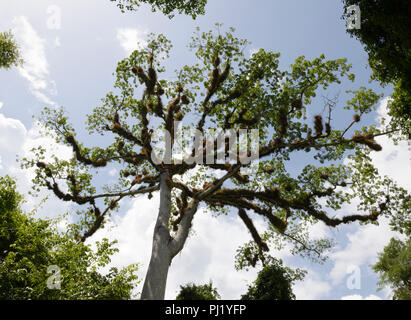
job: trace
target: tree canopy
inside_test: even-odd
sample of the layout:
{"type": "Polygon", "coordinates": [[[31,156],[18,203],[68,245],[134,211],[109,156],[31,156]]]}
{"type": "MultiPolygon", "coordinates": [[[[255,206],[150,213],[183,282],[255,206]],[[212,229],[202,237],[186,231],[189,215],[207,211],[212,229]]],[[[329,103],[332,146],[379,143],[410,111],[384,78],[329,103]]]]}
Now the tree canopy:
{"type": "Polygon", "coordinates": [[[374,271],[380,274],[380,288],[387,287],[387,286],[393,289],[393,299],[398,300],[411,300],[411,238],[405,241],[402,241],[398,239],[392,238],[389,244],[385,247],[383,252],[379,254],[378,262],[373,267],[374,271]]]}
{"type": "Polygon", "coordinates": [[[5,70],[9,69],[13,66],[18,66],[23,62],[20,58],[20,53],[17,45],[11,32],[12,31],[0,32],[0,69],[4,68],[5,70]]]}
{"type": "Polygon", "coordinates": [[[252,285],[248,286],[248,292],[241,296],[241,300],[295,300],[295,295],[292,290],[292,286],[295,281],[302,280],[305,274],[305,273],[300,270],[295,271],[287,267],[284,267],[281,260],[272,258],[269,263],[265,264],[262,269],[258,274],[257,278],[252,285]]]}
{"type": "Polygon", "coordinates": [[[170,18],[174,16],[175,12],[182,13],[193,17],[194,18],[205,13],[204,9],[207,2],[207,0],[147,0],[109,0],[116,2],[118,7],[120,8],[122,12],[129,11],[135,11],[142,4],[147,4],[151,5],[153,11],[159,10],[164,14],[170,17],[170,18]]]}
{"type": "MultiPolygon", "coordinates": [[[[392,118],[390,124],[392,128],[401,128],[403,133],[409,138],[411,134],[411,40],[409,33],[411,29],[411,1],[403,0],[343,0],[345,9],[353,5],[359,6],[361,13],[360,29],[355,28],[348,30],[350,34],[360,40],[369,56],[369,63],[373,71],[373,78],[378,79],[383,84],[393,83],[394,91],[388,106],[389,114],[392,118]]],[[[378,262],[374,266],[374,270],[380,274],[380,287],[389,286],[394,290],[394,299],[411,299],[411,260],[410,250],[411,244],[410,239],[406,242],[393,238],[380,254],[378,262]]],[[[396,218],[396,230],[410,237],[411,223],[406,219],[396,218]]],[[[409,209],[405,209],[403,217],[409,214],[409,209]]],[[[347,18],[350,12],[346,11],[343,17],[347,18]]]]}
{"type": "Polygon", "coordinates": [[[210,283],[202,285],[195,285],[194,283],[190,283],[182,286],[180,286],[180,291],[177,296],[175,300],[217,300],[221,298],[216,288],[214,288],[211,280],[210,283]]]}
{"type": "MultiPolygon", "coordinates": [[[[394,117],[392,125],[401,127],[404,133],[410,138],[411,118],[411,39],[409,34],[411,29],[411,8],[410,1],[406,0],[343,0],[345,9],[353,5],[359,6],[361,13],[361,24],[359,29],[354,28],[347,31],[363,43],[369,57],[369,63],[374,73],[374,77],[378,79],[384,84],[393,83],[395,87],[392,104],[390,102],[390,115],[394,117]]],[[[346,11],[343,16],[345,20],[351,13],[346,11]]]]}
{"type": "Polygon", "coordinates": [[[113,247],[116,242],[110,242],[105,239],[97,244],[97,248],[93,251],[90,246],[74,240],[70,227],[66,232],[62,232],[57,229],[55,221],[38,219],[23,213],[20,207],[23,197],[16,192],[15,182],[9,176],[0,177],[0,299],[51,299],[56,300],[65,299],[128,299],[132,297],[132,291],[137,283],[136,271],[138,265],[131,265],[123,269],[111,268],[107,274],[102,274],[99,270],[110,262],[110,256],[118,250],[113,247]]]}
{"type": "Polygon", "coordinates": [[[269,251],[269,244],[255,226],[252,218],[259,215],[267,224],[267,239],[287,240],[296,246],[296,252],[313,252],[321,254],[324,244],[309,240],[308,226],[319,221],[331,227],[358,221],[376,223],[381,215],[390,216],[394,228],[410,219],[405,215],[409,194],[389,178],[380,176],[369,155],[382,149],[375,138],[394,132],[389,128],[377,128],[373,126],[360,126],[364,116],[374,110],[381,96],[363,87],[348,92],[352,97],[341,108],[336,101],[325,100],[323,106],[312,105],[313,99],[329,87],[354,78],[346,59],[327,60],[323,55],[312,60],[299,56],[288,70],[279,70],[279,54],[261,49],[249,57],[243,54],[248,41],[236,38],[231,29],[225,33],[196,32],[189,47],[196,52],[197,63],[177,70],[173,81],[161,77],[165,70],[163,62],[169,55],[172,45],[163,35],[149,36],[147,48],[135,51],[117,65],[114,87],[88,117],[89,134],[97,133],[106,137],[105,146],[85,146],[80,140],[63,110],[45,109],[41,119],[48,133],[73,150],[73,157],[67,161],[54,156],[46,159],[44,146],[33,150],[32,157],[23,160],[23,168],[36,167],[35,189],[44,187],[53,192],[59,199],[86,206],[82,216],[84,229],[79,231],[78,238],[84,241],[102,227],[108,215],[117,210],[121,199],[145,195],[151,198],[154,192],[160,191],[160,206],[154,232],[152,255],[142,293],[142,299],[163,299],[168,270],[173,258],[182,250],[192,227],[192,222],[200,207],[217,214],[238,214],[256,245],[260,254],[269,251]],[[100,187],[92,183],[97,170],[109,166],[115,166],[119,171],[117,183],[100,187]],[[333,212],[355,199],[360,199],[356,212],[336,217],[333,212]],[[334,113],[345,111],[353,118],[345,124],[333,122],[334,113]],[[290,171],[286,162],[304,156],[305,162],[301,169],[290,171]],[[196,128],[196,134],[188,134],[190,128],[196,128]],[[179,134],[181,128],[187,132],[179,134]]]}

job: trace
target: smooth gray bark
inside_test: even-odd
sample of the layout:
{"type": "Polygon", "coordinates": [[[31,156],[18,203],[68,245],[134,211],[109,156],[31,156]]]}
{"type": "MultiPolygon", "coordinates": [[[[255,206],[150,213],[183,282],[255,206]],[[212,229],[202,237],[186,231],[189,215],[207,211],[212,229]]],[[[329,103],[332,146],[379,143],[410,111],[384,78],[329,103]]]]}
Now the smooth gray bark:
{"type": "Polygon", "coordinates": [[[198,201],[193,201],[184,212],[184,217],[175,240],[170,236],[169,223],[171,211],[171,191],[167,181],[169,178],[168,172],[164,171],[161,175],[160,180],[160,206],[157,220],[154,231],[152,249],[152,253],[142,292],[141,299],[146,300],[164,300],[167,279],[169,268],[173,257],[179,253],[182,249],[188,236],[189,231],[194,214],[197,211],[198,201]]]}
{"type": "Polygon", "coordinates": [[[169,230],[169,223],[171,208],[171,190],[167,183],[168,176],[168,172],[164,171],[160,177],[160,206],[157,220],[154,231],[152,249],[152,253],[142,292],[141,299],[146,300],[164,300],[168,272],[172,257],[169,245],[171,238],[169,230]]]}
{"type": "Polygon", "coordinates": [[[194,199],[191,202],[183,212],[183,217],[178,230],[174,238],[170,234],[169,224],[171,212],[171,190],[168,182],[170,178],[167,170],[163,171],[160,176],[160,206],[157,221],[155,226],[153,238],[152,253],[142,292],[141,299],[146,300],[163,300],[165,295],[166,285],[169,268],[172,260],[183,248],[186,242],[190,230],[192,226],[192,222],[200,201],[207,196],[222,186],[224,182],[239,170],[240,166],[237,166],[230,172],[215,182],[213,186],[200,194],[194,199]]]}

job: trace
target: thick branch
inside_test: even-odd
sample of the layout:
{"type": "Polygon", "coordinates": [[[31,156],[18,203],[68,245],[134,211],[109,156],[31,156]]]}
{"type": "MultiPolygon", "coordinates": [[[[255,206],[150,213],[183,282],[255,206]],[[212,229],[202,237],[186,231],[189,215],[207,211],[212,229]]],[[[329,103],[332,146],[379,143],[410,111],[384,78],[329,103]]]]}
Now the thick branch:
{"type": "Polygon", "coordinates": [[[107,160],[105,159],[93,160],[83,155],[82,154],[79,146],[77,142],[72,134],[71,134],[66,137],[66,141],[71,145],[74,152],[77,160],[87,165],[91,165],[95,167],[105,167],[107,164],[107,160]]]}
{"type": "Polygon", "coordinates": [[[187,207],[181,214],[182,216],[181,221],[179,225],[178,231],[176,235],[170,243],[171,255],[173,257],[179,253],[183,248],[191,228],[193,219],[196,212],[198,208],[199,200],[193,199],[187,207]]]}
{"type": "Polygon", "coordinates": [[[259,248],[261,252],[264,251],[269,251],[269,249],[267,245],[261,238],[252,221],[248,216],[245,210],[243,209],[239,209],[238,214],[239,212],[239,216],[247,227],[251,234],[254,240],[259,248]]]}

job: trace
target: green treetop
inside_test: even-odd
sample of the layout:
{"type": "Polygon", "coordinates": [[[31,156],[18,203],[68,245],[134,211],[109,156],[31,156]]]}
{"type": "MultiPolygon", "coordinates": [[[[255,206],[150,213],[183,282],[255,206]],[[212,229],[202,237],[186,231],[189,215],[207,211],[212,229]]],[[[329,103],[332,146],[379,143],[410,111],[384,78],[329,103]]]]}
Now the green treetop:
{"type": "Polygon", "coordinates": [[[116,2],[118,7],[124,12],[127,10],[132,11],[136,10],[142,4],[147,4],[151,5],[153,11],[159,10],[164,14],[172,18],[176,12],[188,15],[194,18],[199,15],[204,14],[204,10],[207,0],[142,0],[109,0],[116,2]]]}
{"type": "Polygon", "coordinates": [[[9,31],[0,33],[0,69],[3,68],[7,70],[13,66],[19,66],[22,62],[18,48],[18,47],[14,39],[13,34],[9,31]]]}
{"type": "Polygon", "coordinates": [[[305,274],[306,273],[298,269],[294,270],[283,266],[282,261],[274,258],[271,258],[269,262],[265,264],[258,274],[257,278],[252,285],[249,286],[246,294],[242,295],[241,300],[295,300],[295,295],[292,290],[292,286],[295,281],[302,280],[305,274]]]}
{"type": "Polygon", "coordinates": [[[214,288],[212,282],[208,284],[202,285],[195,285],[194,283],[190,283],[180,287],[180,291],[177,296],[175,300],[216,300],[220,299],[220,295],[218,293],[216,288],[214,288]]]}
{"type": "Polygon", "coordinates": [[[411,300],[411,237],[407,241],[403,241],[393,238],[387,246],[385,247],[383,252],[379,254],[379,260],[373,267],[376,272],[380,274],[380,288],[387,286],[393,289],[393,299],[398,300],[411,300]]]}

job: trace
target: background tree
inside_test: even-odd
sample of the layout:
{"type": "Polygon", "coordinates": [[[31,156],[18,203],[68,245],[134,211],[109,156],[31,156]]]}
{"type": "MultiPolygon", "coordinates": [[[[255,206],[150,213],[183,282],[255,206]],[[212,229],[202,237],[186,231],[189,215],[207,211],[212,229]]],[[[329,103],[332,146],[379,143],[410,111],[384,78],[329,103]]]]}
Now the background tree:
{"type": "Polygon", "coordinates": [[[23,197],[16,192],[15,182],[7,176],[0,178],[0,299],[126,299],[132,298],[132,291],[137,283],[136,271],[138,265],[132,265],[120,270],[113,268],[106,274],[101,274],[98,269],[107,265],[110,261],[110,256],[118,250],[113,248],[114,242],[103,241],[97,244],[97,248],[94,252],[87,246],[74,240],[70,230],[64,233],[58,231],[53,221],[37,219],[23,213],[20,207],[23,197]],[[60,289],[50,289],[47,284],[48,279],[55,276],[54,271],[48,274],[48,266],[59,266],[61,279],[60,289]]]}
{"type": "Polygon", "coordinates": [[[217,300],[221,298],[216,288],[214,288],[211,280],[209,284],[199,285],[195,285],[194,283],[190,283],[180,287],[180,291],[175,300],[217,300]]]}
{"type": "MultiPolygon", "coordinates": [[[[241,300],[294,300],[295,296],[292,290],[292,286],[294,282],[303,280],[307,271],[300,269],[294,270],[284,266],[282,260],[272,257],[269,252],[265,252],[260,249],[255,241],[250,241],[237,250],[235,266],[236,270],[244,270],[248,271],[251,268],[261,268],[256,279],[253,284],[249,286],[246,294],[242,295],[241,300]]],[[[322,253],[333,244],[324,239],[315,244],[311,243],[314,247],[304,249],[300,248],[294,248],[295,253],[305,253],[315,261],[321,262],[326,258],[322,253]]],[[[266,232],[261,238],[265,243],[269,243],[274,236],[272,233],[266,232]]],[[[309,241],[303,241],[308,245],[309,241]]]]}
{"type": "Polygon", "coordinates": [[[398,300],[411,300],[411,237],[406,241],[402,241],[398,239],[392,238],[389,244],[385,247],[383,252],[379,254],[378,262],[373,266],[374,270],[380,274],[380,288],[387,286],[391,287],[394,292],[393,299],[398,300]]]}
{"type": "Polygon", "coordinates": [[[192,16],[194,19],[198,15],[204,14],[204,10],[207,0],[194,0],[196,1],[188,0],[109,0],[116,2],[118,7],[119,7],[123,13],[127,10],[132,11],[136,10],[142,3],[146,3],[152,6],[153,11],[159,10],[164,14],[170,17],[170,18],[174,16],[175,12],[181,13],[192,16]]]}
{"type": "MultiPolygon", "coordinates": [[[[360,6],[361,13],[361,28],[348,30],[351,36],[355,37],[362,42],[369,57],[369,63],[373,72],[373,78],[378,79],[383,85],[390,83],[394,85],[394,91],[388,104],[389,114],[392,118],[389,125],[393,128],[401,128],[403,133],[410,138],[411,133],[411,40],[409,33],[411,26],[411,1],[403,0],[343,0],[345,10],[352,5],[360,6]]],[[[394,299],[409,299],[411,295],[407,291],[407,269],[409,265],[400,265],[399,255],[405,258],[407,244],[392,238],[390,242],[381,254],[378,263],[374,266],[374,270],[380,273],[381,285],[391,284],[395,289],[394,299]]],[[[402,222],[398,218],[395,230],[409,235],[410,226],[408,218],[402,222]]],[[[346,11],[342,18],[346,19],[350,12],[346,11]]]]}
{"type": "MultiPolygon", "coordinates": [[[[408,194],[388,178],[379,176],[371,162],[370,153],[382,149],[374,138],[392,132],[370,126],[358,127],[363,115],[373,111],[381,96],[363,87],[351,92],[352,97],[345,106],[354,119],[339,129],[332,120],[336,105],[315,106],[310,104],[318,92],[346,78],[355,80],[345,59],[327,60],[322,56],[311,61],[299,56],[288,72],[279,70],[279,54],[261,49],[249,58],[243,54],[247,41],[236,38],[232,29],[228,32],[195,34],[190,46],[195,52],[199,63],[179,69],[173,82],[160,77],[165,70],[161,63],[169,56],[171,44],[164,36],[151,36],[145,49],[134,51],[130,57],[119,62],[116,72],[115,92],[110,92],[88,118],[88,132],[105,136],[105,147],[88,147],[81,143],[63,110],[46,109],[41,120],[49,134],[73,149],[73,157],[68,161],[59,159],[54,155],[46,159],[43,146],[33,149],[32,158],[23,159],[23,168],[36,167],[35,188],[47,187],[60,199],[86,206],[82,216],[83,228],[77,237],[83,241],[97,231],[122,199],[145,194],[151,199],[153,192],[160,191],[160,205],[153,234],[152,254],[142,292],[142,299],[163,299],[169,268],[173,259],[183,248],[189,235],[196,212],[201,208],[220,214],[237,212],[261,252],[270,250],[253,223],[253,214],[262,217],[269,227],[269,233],[295,243],[302,251],[311,249],[307,239],[299,236],[309,224],[321,221],[331,228],[356,221],[376,223],[380,214],[394,217],[406,211],[403,200],[408,194]],[[257,170],[246,175],[242,169],[250,168],[251,151],[237,150],[232,146],[239,129],[257,129],[259,141],[257,170]],[[117,184],[99,187],[91,182],[98,169],[109,165],[120,169],[117,184]],[[204,138],[196,136],[187,143],[178,139],[178,122],[203,134],[210,133],[204,138]],[[356,198],[360,199],[356,212],[337,217],[331,212],[356,198]],[[289,171],[288,161],[305,155],[306,161],[301,171],[296,167],[289,171]],[[156,134],[160,128],[169,134],[170,142],[163,149],[156,134]],[[220,154],[232,160],[204,162],[207,156],[213,160],[220,154]],[[224,138],[225,144],[216,151],[214,141],[224,138]],[[175,155],[170,163],[165,160],[164,155],[175,155]],[[306,108],[316,117],[307,118],[306,108]],[[208,129],[218,129],[217,134],[211,134],[208,129]]],[[[392,222],[404,221],[405,216],[392,222]]]]}
{"type": "MultiPolygon", "coordinates": [[[[373,71],[374,76],[384,84],[391,83],[396,87],[392,96],[393,100],[390,104],[390,115],[393,116],[392,126],[401,127],[404,133],[410,137],[411,119],[411,40],[409,35],[411,28],[411,3],[407,0],[343,0],[345,10],[352,5],[356,5],[360,7],[361,11],[361,28],[348,30],[349,34],[355,37],[363,43],[369,56],[369,63],[373,71]]],[[[346,19],[352,12],[345,11],[343,18],[346,19]]]]}
{"type": "Polygon", "coordinates": [[[282,261],[278,259],[271,258],[269,262],[264,265],[261,271],[259,271],[257,278],[252,285],[249,286],[247,293],[241,296],[241,300],[295,300],[295,296],[292,290],[292,286],[295,281],[302,280],[306,272],[299,270],[295,271],[287,267],[284,267],[282,261]]]}
{"type": "Polygon", "coordinates": [[[18,48],[11,31],[10,31],[0,33],[0,69],[4,68],[6,70],[14,66],[19,66],[22,62],[18,48]]]}

